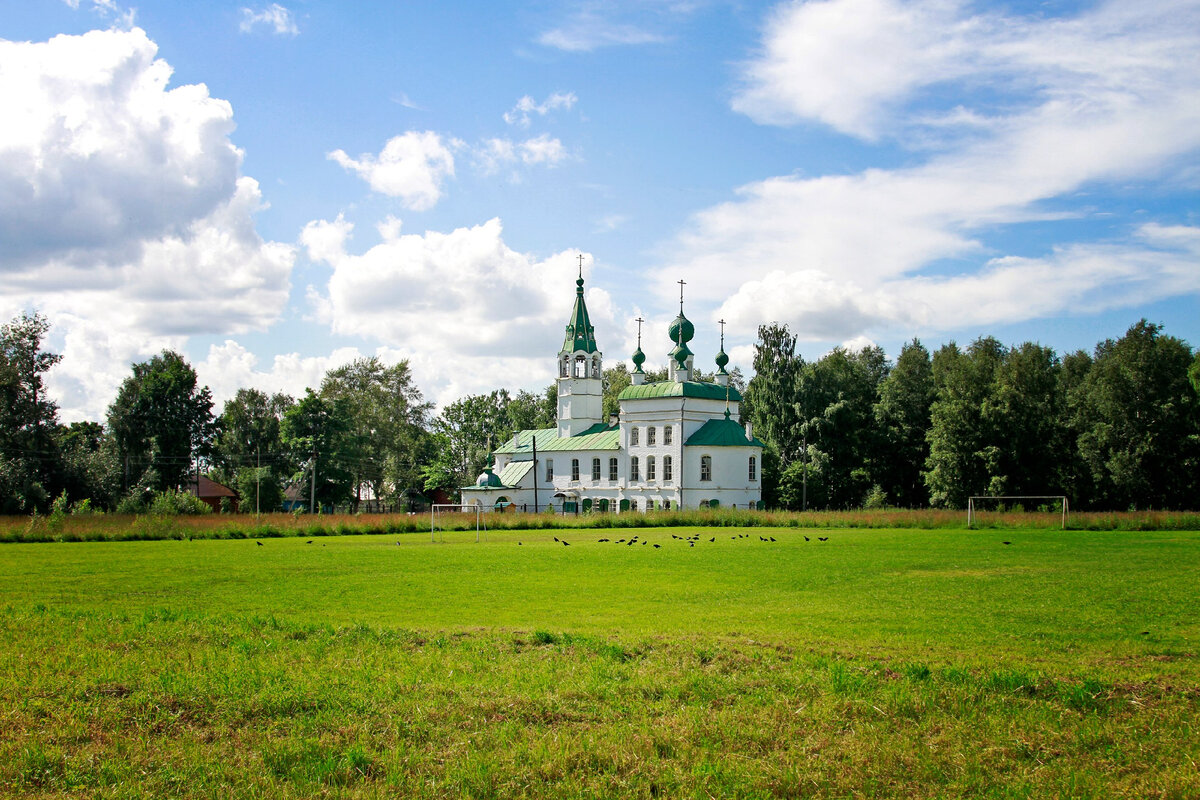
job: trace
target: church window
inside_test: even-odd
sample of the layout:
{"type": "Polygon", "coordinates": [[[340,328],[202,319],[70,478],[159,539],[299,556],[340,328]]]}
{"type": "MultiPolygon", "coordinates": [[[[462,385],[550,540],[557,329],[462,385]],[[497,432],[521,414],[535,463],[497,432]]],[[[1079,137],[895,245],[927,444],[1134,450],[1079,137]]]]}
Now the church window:
{"type": "Polygon", "coordinates": [[[748,477],[750,481],[757,481],[757,462],[755,456],[750,456],[748,464],[748,477]]]}
{"type": "Polygon", "coordinates": [[[598,357],[593,359],[592,368],[592,378],[601,378],[601,362],[598,357]]]}
{"type": "Polygon", "coordinates": [[[670,510],[671,508],[671,501],[669,500],[664,500],[663,503],[663,509],[666,510],[670,510]]]}
{"type": "Polygon", "coordinates": [[[651,499],[647,501],[647,511],[651,511],[655,509],[655,500],[651,499]]]}
{"type": "Polygon", "coordinates": [[[599,482],[601,478],[601,462],[599,458],[593,458],[592,463],[592,482],[599,482]]]}
{"type": "Polygon", "coordinates": [[[630,446],[639,446],[639,427],[632,427],[630,431],[630,446]]]}
{"type": "Polygon", "coordinates": [[[618,458],[609,458],[609,482],[617,482],[619,477],[618,472],[618,458]]]}
{"type": "Polygon", "coordinates": [[[547,459],[546,463],[545,472],[545,481],[552,481],[554,476],[554,465],[552,459],[547,459]]]}
{"type": "Polygon", "coordinates": [[[656,429],[653,425],[647,428],[647,446],[654,446],[656,443],[656,429]]]}
{"type": "Polygon", "coordinates": [[[572,481],[580,481],[580,468],[579,459],[576,458],[571,461],[571,477],[572,481]]]}
{"type": "Polygon", "coordinates": [[[663,456],[663,480],[669,482],[673,480],[673,460],[671,456],[663,456]]]}
{"type": "Polygon", "coordinates": [[[630,461],[630,478],[631,482],[635,482],[640,481],[640,473],[638,457],[632,457],[630,461]]]}
{"type": "Polygon", "coordinates": [[[664,446],[668,446],[672,444],[672,438],[673,428],[670,426],[665,426],[663,434],[663,442],[664,446]]]}
{"type": "Polygon", "coordinates": [[[578,378],[587,378],[587,360],[581,356],[575,360],[574,364],[573,377],[578,378]]]}
{"type": "Polygon", "coordinates": [[[656,481],[656,461],[654,456],[648,456],[646,464],[647,481],[656,481]]]}
{"type": "Polygon", "coordinates": [[[712,481],[712,459],[710,455],[704,455],[701,457],[700,478],[701,481],[712,481]]]}

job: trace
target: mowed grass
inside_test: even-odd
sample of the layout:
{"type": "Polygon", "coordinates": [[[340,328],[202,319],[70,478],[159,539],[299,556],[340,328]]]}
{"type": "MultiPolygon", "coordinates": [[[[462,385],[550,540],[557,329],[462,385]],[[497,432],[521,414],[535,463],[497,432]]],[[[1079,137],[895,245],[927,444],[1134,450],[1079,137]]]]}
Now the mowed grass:
{"type": "Polygon", "coordinates": [[[308,796],[503,797],[1200,796],[1200,533],[898,530],[694,529],[494,532],[477,545],[473,533],[448,533],[436,544],[423,535],[227,540],[8,545],[0,548],[0,794],[105,797],[297,797],[308,796]]]}

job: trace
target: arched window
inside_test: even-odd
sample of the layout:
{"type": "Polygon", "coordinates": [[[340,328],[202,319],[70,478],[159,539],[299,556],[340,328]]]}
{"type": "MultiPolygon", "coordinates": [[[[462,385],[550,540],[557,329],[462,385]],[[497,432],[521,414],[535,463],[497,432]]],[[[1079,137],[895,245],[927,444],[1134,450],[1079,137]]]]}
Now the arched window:
{"type": "Polygon", "coordinates": [[[663,441],[664,446],[668,446],[672,444],[672,436],[673,430],[672,426],[664,426],[663,441]]]}
{"type": "Polygon", "coordinates": [[[701,481],[712,481],[712,459],[710,455],[704,455],[701,457],[700,478],[701,481]]]}
{"type": "Polygon", "coordinates": [[[592,480],[594,483],[600,481],[601,477],[601,462],[599,458],[592,458],[592,480]]]}
{"type": "Polygon", "coordinates": [[[654,456],[650,456],[647,458],[646,465],[647,481],[656,481],[656,460],[654,456]]]}
{"type": "Polygon", "coordinates": [[[601,378],[601,361],[598,356],[593,359],[592,366],[592,378],[601,378]]]}
{"type": "Polygon", "coordinates": [[[639,428],[635,426],[630,428],[630,446],[639,446],[639,428]]]}
{"type": "Polygon", "coordinates": [[[609,482],[617,482],[619,478],[618,465],[618,459],[614,457],[609,459],[609,482]]]}
{"type": "Polygon", "coordinates": [[[751,481],[757,481],[757,462],[755,456],[750,456],[748,463],[748,479],[751,481]]]}
{"type": "Polygon", "coordinates": [[[655,446],[656,442],[656,427],[651,426],[647,428],[647,446],[655,446]]]}
{"type": "Polygon", "coordinates": [[[573,377],[578,378],[583,378],[587,377],[587,360],[582,356],[578,356],[574,362],[573,377]]]}
{"type": "Polygon", "coordinates": [[[579,459],[575,458],[571,460],[571,481],[580,481],[580,468],[579,459]]]}
{"type": "Polygon", "coordinates": [[[663,456],[663,482],[669,482],[673,480],[673,460],[671,456],[663,456]]]}
{"type": "Polygon", "coordinates": [[[640,481],[640,474],[638,457],[632,457],[630,461],[630,482],[636,482],[640,481]]]}
{"type": "Polygon", "coordinates": [[[554,476],[554,464],[552,459],[547,459],[545,467],[545,481],[552,481],[554,476]]]}

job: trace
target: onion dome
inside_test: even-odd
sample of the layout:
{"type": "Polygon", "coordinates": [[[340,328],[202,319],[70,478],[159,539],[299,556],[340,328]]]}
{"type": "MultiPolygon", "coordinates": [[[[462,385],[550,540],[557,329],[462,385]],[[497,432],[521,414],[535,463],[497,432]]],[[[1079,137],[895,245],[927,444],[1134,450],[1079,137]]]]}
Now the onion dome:
{"type": "Polygon", "coordinates": [[[729,356],[724,351],[722,346],[722,348],[716,357],[715,361],[719,369],[718,374],[727,374],[725,368],[729,361],[729,356]]]}
{"type": "Polygon", "coordinates": [[[671,341],[676,344],[685,344],[693,339],[695,330],[693,324],[685,317],[682,312],[674,319],[669,328],[669,336],[671,341]]]}
{"type": "Polygon", "coordinates": [[[683,343],[679,343],[676,347],[671,350],[669,354],[675,361],[680,369],[687,369],[687,359],[693,355],[692,351],[683,343]]]}
{"type": "Polygon", "coordinates": [[[631,359],[635,366],[634,373],[643,373],[642,366],[646,359],[646,356],[639,345],[633,354],[631,359]]]}

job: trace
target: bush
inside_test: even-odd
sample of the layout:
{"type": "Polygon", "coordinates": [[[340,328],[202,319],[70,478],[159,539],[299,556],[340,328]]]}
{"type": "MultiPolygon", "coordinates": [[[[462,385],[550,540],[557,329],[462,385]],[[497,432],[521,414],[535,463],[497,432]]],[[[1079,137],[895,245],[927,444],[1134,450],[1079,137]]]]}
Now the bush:
{"type": "Polygon", "coordinates": [[[154,515],[169,516],[192,514],[204,514],[211,513],[211,508],[198,498],[191,494],[172,490],[166,490],[155,495],[149,506],[150,513],[154,515]]]}

